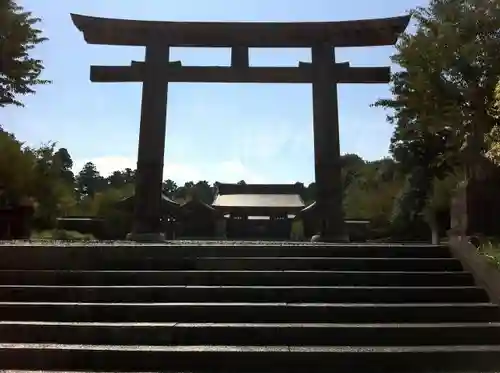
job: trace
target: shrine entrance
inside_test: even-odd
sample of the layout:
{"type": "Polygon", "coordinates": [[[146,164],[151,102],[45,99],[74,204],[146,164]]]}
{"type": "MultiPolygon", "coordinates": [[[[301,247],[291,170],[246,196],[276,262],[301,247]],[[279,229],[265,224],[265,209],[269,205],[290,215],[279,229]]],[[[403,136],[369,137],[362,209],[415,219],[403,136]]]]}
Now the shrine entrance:
{"type": "Polygon", "coordinates": [[[351,67],[348,62],[336,63],[334,51],[336,47],[382,46],[395,44],[399,36],[406,28],[410,20],[410,16],[353,21],[325,22],[274,23],[242,22],[165,22],[128,20],[101,18],[72,14],[72,19],[76,27],[83,33],[85,41],[90,44],[133,46],[145,46],[145,61],[133,61],[127,66],[91,66],[90,78],[92,82],[143,82],[135,194],[135,204],[133,230],[128,238],[139,241],[161,241],[161,204],[166,128],[166,113],[169,82],[269,83],[312,83],[314,147],[316,194],[316,209],[321,226],[320,233],[324,241],[346,241],[342,200],[337,83],[387,83],[390,79],[390,67],[351,67]],[[231,47],[231,67],[202,67],[182,66],[181,62],[171,62],[169,58],[170,47],[231,47]],[[249,50],[253,48],[311,48],[311,63],[298,62],[297,67],[249,67],[249,50]]]}

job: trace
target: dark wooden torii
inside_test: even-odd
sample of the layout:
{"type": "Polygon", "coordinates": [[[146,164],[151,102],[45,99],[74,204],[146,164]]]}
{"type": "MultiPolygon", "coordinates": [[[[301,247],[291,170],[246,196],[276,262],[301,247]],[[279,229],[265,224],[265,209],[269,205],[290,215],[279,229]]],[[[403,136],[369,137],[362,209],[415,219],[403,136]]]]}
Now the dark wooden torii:
{"type": "Polygon", "coordinates": [[[342,201],[342,196],[337,89],[337,83],[388,83],[390,78],[390,69],[386,67],[352,67],[347,63],[336,63],[334,47],[382,46],[393,45],[409,23],[410,16],[379,19],[333,22],[266,23],[252,22],[158,22],[101,18],[72,14],[72,20],[89,44],[133,46],[146,46],[145,60],[141,62],[132,61],[129,66],[91,66],[91,82],[143,82],[135,195],[136,199],[133,230],[129,238],[140,241],[161,241],[161,198],[165,147],[168,82],[285,83],[312,83],[316,197],[317,210],[320,215],[322,239],[326,241],[342,241],[346,239],[342,201]],[[169,58],[169,47],[231,47],[231,67],[200,67],[184,66],[179,62],[171,62],[169,58]],[[299,63],[297,67],[250,67],[249,62],[249,51],[250,47],[295,48],[311,48],[312,56],[311,63],[299,63]]]}

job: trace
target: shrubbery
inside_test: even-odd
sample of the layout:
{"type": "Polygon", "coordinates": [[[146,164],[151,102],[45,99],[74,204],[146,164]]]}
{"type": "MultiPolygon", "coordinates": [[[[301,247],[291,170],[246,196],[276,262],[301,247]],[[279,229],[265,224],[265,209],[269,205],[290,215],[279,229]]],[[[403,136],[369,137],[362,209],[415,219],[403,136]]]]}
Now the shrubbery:
{"type": "Polygon", "coordinates": [[[500,241],[495,238],[486,238],[481,240],[480,241],[478,251],[479,254],[484,256],[490,263],[500,268],[500,241]]]}
{"type": "Polygon", "coordinates": [[[31,237],[32,239],[41,240],[59,240],[80,241],[91,241],[96,239],[92,234],[86,234],[74,231],[55,229],[56,230],[49,230],[34,232],[31,237]]]}

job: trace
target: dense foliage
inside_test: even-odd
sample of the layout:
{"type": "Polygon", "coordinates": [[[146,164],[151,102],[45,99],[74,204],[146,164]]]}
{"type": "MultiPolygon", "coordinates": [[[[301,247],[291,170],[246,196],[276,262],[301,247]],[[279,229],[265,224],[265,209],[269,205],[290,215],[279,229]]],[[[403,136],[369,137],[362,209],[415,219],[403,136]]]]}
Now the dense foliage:
{"type": "MultiPolygon", "coordinates": [[[[401,68],[392,75],[392,98],[378,100],[374,105],[392,110],[387,119],[396,126],[391,141],[391,154],[408,177],[395,205],[393,222],[404,227],[426,219],[429,209],[434,210],[441,204],[432,201],[433,195],[445,185],[451,188],[463,175],[470,178],[481,177],[487,164],[486,158],[492,158],[495,139],[498,134],[498,117],[491,114],[494,103],[494,89],[500,73],[500,3],[496,0],[430,0],[428,7],[419,7],[411,11],[416,28],[414,32],[404,34],[396,46],[397,51],[391,60],[401,68]]],[[[451,193],[440,193],[441,197],[451,193]]]]}
{"type": "MultiPolygon", "coordinates": [[[[397,51],[392,60],[403,69],[393,75],[393,98],[379,101],[377,105],[394,109],[390,119],[396,125],[395,140],[410,133],[414,136],[447,132],[455,149],[461,149],[461,160],[463,165],[470,174],[474,174],[481,165],[481,158],[485,150],[484,137],[496,123],[496,119],[487,113],[494,102],[494,89],[500,74],[500,2],[493,0],[431,0],[428,8],[419,7],[413,11],[413,18],[416,23],[416,33],[404,35],[397,46],[397,51]]],[[[437,156],[435,162],[441,162],[443,157],[437,156]]]]}
{"type": "MultiPolygon", "coordinates": [[[[486,136],[486,144],[487,148],[486,157],[500,167],[500,124],[497,122],[486,136]]],[[[500,120],[500,80],[496,87],[495,92],[495,100],[493,106],[491,110],[491,115],[495,117],[497,120],[500,120]]]]}
{"type": "Polygon", "coordinates": [[[36,85],[45,84],[49,81],[39,78],[42,72],[44,67],[41,60],[32,57],[31,53],[35,46],[47,40],[36,26],[40,22],[39,18],[33,17],[31,13],[26,11],[13,0],[0,0],[0,49],[2,54],[0,61],[0,107],[12,104],[19,106],[23,105],[19,97],[21,95],[32,94],[36,85]]]}
{"type": "MultiPolygon", "coordinates": [[[[84,165],[75,175],[72,170],[73,163],[69,151],[63,148],[57,149],[55,144],[48,144],[36,149],[26,147],[11,134],[0,131],[0,148],[10,150],[0,154],[0,179],[5,181],[3,185],[13,200],[29,194],[35,201],[36,217],[41,228],[49,228],[54,225],[56,216],[104,216],[111,212],[116,202],[132,195],[134,190],[135,170],[130,169],[116,170],[108,176],[101,175],[94,164],[90,162],[84,165]]],[[[377,226],[388,228],[394,201],[404,182],[404,175],[398,171],[396,163],[390,158],[372,162],[365,161],[355,154],[343,155],[343,181],[345,186],[344,201],[347,218],[373,220],[377,226]]],[[[209,203],[213,201],[216,185],[205,181],[189,181],[180,186],[174,180],[165,180],[163,184],[164,195],[181,203],[193,198],[209,203]]],[[[315,198],[315,185],[311,183],[303,188],[303,198],[306,204],[313,202],[315,198]]],[[[238,183],[246,183],[243,179],[238,183]]]]}

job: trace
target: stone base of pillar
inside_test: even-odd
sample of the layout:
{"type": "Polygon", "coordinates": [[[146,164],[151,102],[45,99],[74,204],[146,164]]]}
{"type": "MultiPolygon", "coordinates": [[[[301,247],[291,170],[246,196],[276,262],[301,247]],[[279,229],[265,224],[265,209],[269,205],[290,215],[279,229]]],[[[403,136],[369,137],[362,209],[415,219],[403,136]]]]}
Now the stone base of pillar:
{"type": "Polygon", "coordinates": [[[126,239],[126,240],[145,243],[161,243],[165,242],[165,235],[162,233],[156,232],[158,233],[138,233],[132,232],[127,234],[126,239]]]}

